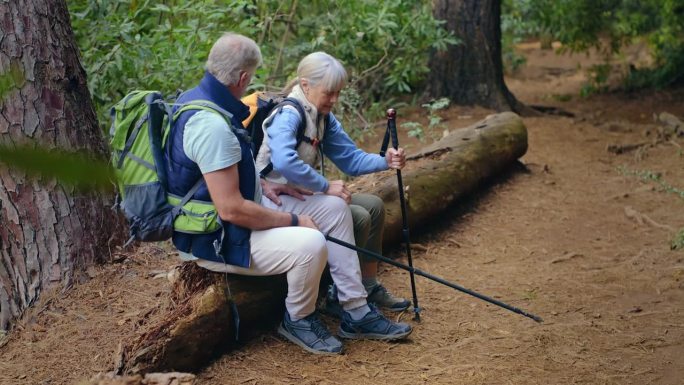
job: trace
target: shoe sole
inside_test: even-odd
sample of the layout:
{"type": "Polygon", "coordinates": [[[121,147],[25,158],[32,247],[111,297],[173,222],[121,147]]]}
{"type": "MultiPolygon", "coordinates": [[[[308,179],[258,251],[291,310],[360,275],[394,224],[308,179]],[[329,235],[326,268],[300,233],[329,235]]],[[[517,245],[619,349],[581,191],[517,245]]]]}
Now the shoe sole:
{"type": "Polygon", "coordinates": [[[386,341],[397,340],[405,338],[412,333],[413,329],[410,329],[409,331],[399,334],[394,334],[390,335],[386,334],[366,333],[350,333],[346,332],[340,327],[337,334],[341,337],[347,339],[362,339],[381,340],[386,341]]]}
{"type": "Polygon", "coordinates": [[[305,350],[311,353],[321,355],[338,355],[342,353],[343,349],[337,352],[333,352],[316,350],[306,345],[280,325],[279,325],[277,330],[280,335],[284,337],[291,342],[292,342],[299,346],[305,350]]]}
{"type": "Polygon", "coordinates": [[[408,306],[400,308],[384,307],[378,306],[380,309],[389,311],[394,312],[402,312],[410,308],[410,305],[408,305],[408,306]]]}

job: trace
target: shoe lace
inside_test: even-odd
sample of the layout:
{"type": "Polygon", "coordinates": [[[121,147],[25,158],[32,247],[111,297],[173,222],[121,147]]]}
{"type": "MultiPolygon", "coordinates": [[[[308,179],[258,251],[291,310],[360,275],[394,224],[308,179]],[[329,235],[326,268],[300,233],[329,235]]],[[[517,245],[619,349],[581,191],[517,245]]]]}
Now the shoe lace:
{"type": "Polygon", "coordinates": [[[319,318],[314,314],[307,317],[311,325],[311,328],[318,338],[324,339],[331,336],[331,334],[327,328],[319,318]]]}
{"type": "Polygon", "coordinates": [[[374,291],[380,293],[383,297],[388,296],[388,292],[386,288],[381,284],[378,284],[375,289],[374,291]]]}
{"type": "Polygon", "coordinates": [[[378,284],[373,288],[372,293],[368,296],[371,297],[377,298],[381,301],[394,301],[394,296],[390,295],[386,288],[381,284],[378,284]]]}

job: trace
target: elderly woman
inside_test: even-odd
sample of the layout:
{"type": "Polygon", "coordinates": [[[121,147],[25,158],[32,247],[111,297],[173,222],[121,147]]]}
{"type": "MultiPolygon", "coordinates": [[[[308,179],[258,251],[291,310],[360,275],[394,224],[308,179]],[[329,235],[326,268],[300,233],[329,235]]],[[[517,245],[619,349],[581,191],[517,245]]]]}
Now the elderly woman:
{"type": "MultiPolygon", "coordinates": [[[[306,114],[302,116],[294,106],[283,106],[264,121],[264,141],[256,160],[257,168],[267,180],[302,187],[316,192],[339,197],[349,204],[353,218],[356,245],[381,254],[385,211],[383,201],[376,196],[368,194],[351,194],[342,180],[329,181],[314,168],[326,156],[344,173],[354,176],[386,170],[390,168],[401,169],[405,163],[404,149],[389,149],[385,157],[365,152],[357,147],[343,129],[341,124],[331,112],[346,81],[347,73],[338,60],[325,52],[315,52],[306,56],[298,65],[297,76],[285,90],[289,97],[298,100],[306,114]],[[303,140],[298,143],[297,130],[303,118],[306,123],[303,140]]],[[[360,257],[363,286],[368,294],[367,300],[381,308],[392,311],[403,311],[411,304],[408,300],[393,296],[377,279],[378,262],[368,257],[360,257]]],[[[344,288],[334,284],[328,294],[326,308],[332,314],[341,315],[337,297],[344,288]]]]}

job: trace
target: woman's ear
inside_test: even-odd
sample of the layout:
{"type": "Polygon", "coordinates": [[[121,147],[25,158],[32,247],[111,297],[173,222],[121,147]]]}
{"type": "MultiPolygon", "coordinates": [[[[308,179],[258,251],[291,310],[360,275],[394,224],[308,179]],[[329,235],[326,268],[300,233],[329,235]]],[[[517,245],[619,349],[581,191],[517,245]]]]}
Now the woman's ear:
{"type": "Polygon", "coordinates": [[[309,90],[309,83],[307,79],[303,78],[301,78],[300,81],[300,86],[305,94],[308,94],[309,90]]]}

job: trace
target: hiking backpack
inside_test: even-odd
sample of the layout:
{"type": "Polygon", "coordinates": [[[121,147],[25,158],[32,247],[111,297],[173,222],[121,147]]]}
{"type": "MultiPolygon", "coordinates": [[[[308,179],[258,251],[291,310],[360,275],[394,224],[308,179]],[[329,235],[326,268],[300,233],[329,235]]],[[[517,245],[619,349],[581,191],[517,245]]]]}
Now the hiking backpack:
{"type": "MultiPolygon", "coordinates": [[[[271,114],[274,109],[281,109],[287,105],[293,106],[299,113],[301,120],[296,132],[296,143],[295,150],[303,142],[309,143],[318,146],[314,140],[304,135],[306,127],[306,114],[300,102],[296,99],[272,93],[262,92],[255,92],[242,98],[241,101],[249,107],[250,113],[248,117],[242,122],[244,127],[249,133],[252,141],[253,149],[253,156],[256,158],[263,141],[263,131],[262,126],[265,119],[271,114]]],[[[270,161],[259,173],[262,178],[268,175],[273,169],[273,165],[270,161]]],[[[328,127],[330,115],[327,115],[324,122],[326,128],[328,127]]],[[[324,158],[321,153],[321,160],[324,158]]]]}
{"type": "Polygon", "coordinates": [[[168,178],[165,165],[164,146],[174,120],[181,112],[191,109],[211,110],[222,115],[226,120],[230,120],[230,114],[212,103],[204,101],[196,101],[182,105],[174,115],[172,111],[173,104],[165,102],[161,94],[156,91],[132,91],[110,109],[112,122],[110,133],[111,162],[114,168],[118,190],[117,204],[128,221],[130,236],[126,246],[135,240],[147,242],[170,239],[174,230],[195,233],[213,232],[221,226],[217,213],[213,205],[190,200],[202,183],[203,178],[199,179],[185,196],[179,197],[168,194],[168,178]]]}
{"type": "MultiPolygon", "coordinates": [[[[164,147],[174,119],[182,112],[191,109],[200,109],[218,112],[230,124],[231,114],[209,101],[194,101],[180,106],[174,114],[171,103],[166,102],[160,92],[137,90],[131,92],[111,108],[110,115],[112,122],[109,134],[112,164],[114,169],[118,191],[117,204],[128,221],[130,237],[125,246],[136,240],[146,242],[160,241],[170,239],[175,231],[194,233],[215,232],[220,226],[217,213],[212,204],[190,200],[202,183],[204,178],[199,179],[184,197],[168,194],[168,178],[165,165],[164,147]]],[[[297,131],[297,147],[303,141],[313,143],[304,133],[306,126],[305,113],[302,106],[296,99],[256,92],[245,97],[241,100],[250,107],[250,115],[243,123],[251,138],[255,158],[263,141],[262,123],[274,109],[290,105],[297,109],[302,119],[297,131]]],[[[273,169],[270,162],[260,173],[264,177],[273,169]]]]}

